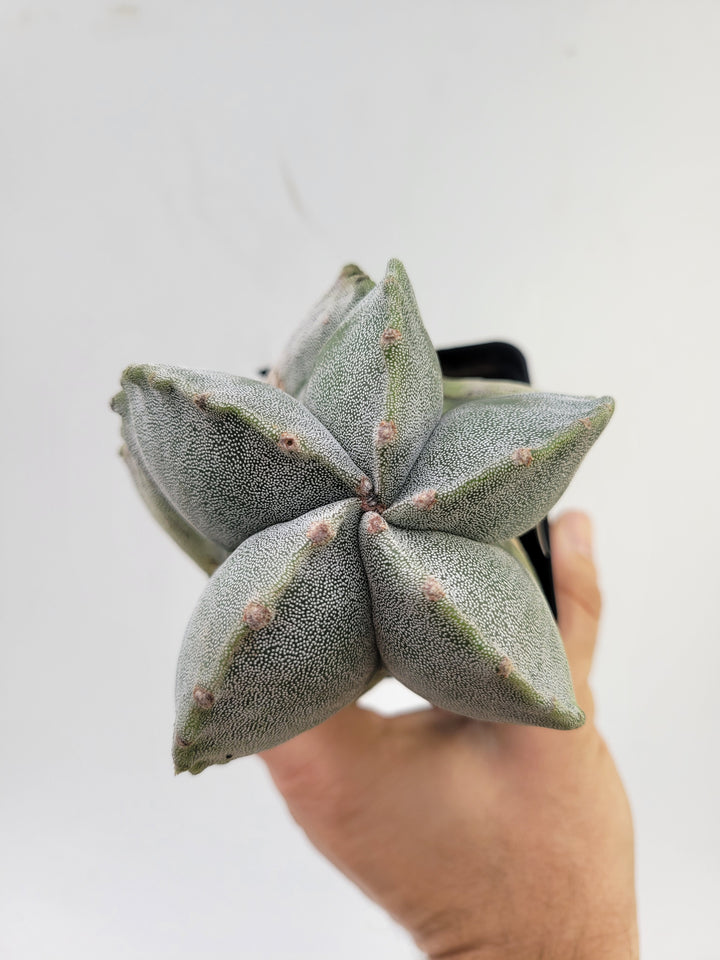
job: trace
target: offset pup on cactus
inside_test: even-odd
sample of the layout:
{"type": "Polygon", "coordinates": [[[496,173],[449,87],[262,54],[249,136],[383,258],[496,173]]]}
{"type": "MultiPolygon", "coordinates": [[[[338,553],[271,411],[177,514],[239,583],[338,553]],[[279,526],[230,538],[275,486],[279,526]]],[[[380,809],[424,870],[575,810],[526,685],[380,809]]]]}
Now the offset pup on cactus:
{"type": "Polygon", "coordinates": [[[130,366],[112,406],[122,416],[123,454],[139,490],[156,519],[211,577],[187,628],[177,672],[174,756],[176,770],[198,773],[208,766],[270,748],[318,724],[356,699],[385,671],[437,706],[477,719],[571,729],[583,724],[556,624],[517,538],[547,515],[612,414],[613,400],[534,392],[517,384],[454,380],[445,384],[404,267],[393,259],[378,286],[355,266],[348,266],[294,337],[267,381],[161,365],[130,366]]]}

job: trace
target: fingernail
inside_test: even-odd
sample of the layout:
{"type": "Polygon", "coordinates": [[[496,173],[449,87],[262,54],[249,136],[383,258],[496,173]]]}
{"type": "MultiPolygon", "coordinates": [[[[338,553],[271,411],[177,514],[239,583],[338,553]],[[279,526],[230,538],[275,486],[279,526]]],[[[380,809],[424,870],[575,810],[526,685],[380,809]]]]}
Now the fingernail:
{"type": "Polygon", "coordinates": [[[572,548],[578,553],[588,558],[592,558],[593,537],[591,520],[588,516],[582,513],[574,513],[567,516],[565,523],[565,531],[567,539],[572,548]]]}

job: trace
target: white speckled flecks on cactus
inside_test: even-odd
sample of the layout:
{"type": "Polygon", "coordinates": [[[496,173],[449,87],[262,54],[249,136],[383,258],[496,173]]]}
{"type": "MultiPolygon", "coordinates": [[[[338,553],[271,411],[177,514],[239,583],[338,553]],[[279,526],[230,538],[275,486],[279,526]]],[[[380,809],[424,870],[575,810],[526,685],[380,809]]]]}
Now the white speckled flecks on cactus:
{"type": "Polygon", "coordinates": [[[177,671],[174,755],[176,770],[197,773],[209,766],[270,748],[318,724],[363,694],[386,670],[432,703],[473,718],[570,729],[582,724],[557,626],[517,537],[536,525],[555,503],[613,413],[613,400],[538,393],[514,384],[443,380],[437,356],[423,325],[410,282],[400,261],[390,260],[384,280],[376,286],[358,267],[349,264],[304,322],[265,381],[161,365],[129,366],[112,406],[122,416],[123,454],[141,495],[159,522],[211,577],[187,628],[177,671]]]}

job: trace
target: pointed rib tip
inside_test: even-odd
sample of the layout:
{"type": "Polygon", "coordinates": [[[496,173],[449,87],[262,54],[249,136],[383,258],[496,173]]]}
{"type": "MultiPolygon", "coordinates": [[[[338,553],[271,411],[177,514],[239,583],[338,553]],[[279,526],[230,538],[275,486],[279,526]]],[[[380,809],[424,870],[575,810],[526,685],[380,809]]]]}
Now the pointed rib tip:
{"type": "Polygon", "coordinates": [[[148,387],[156,389],[165,389],[172,388],[175,376],[178,369],[169,364],[161,363],[140,363],[128,365],[124,370],[121,377],[121,386],[125,387],[129,384],[142,387],[148,387]]]}
{"type": "Polygon", "coordinates": [[[208,766],[222,761],[204,758],[196,743],[192,745],[188,743],[187,746],[179,745],[176,740],[172,750],[172,758],[174,766],[174,772],[176,776],[183,773],[188,773],[194,777],[204,771],[208,766]]]}
{"type": "Polygon", "coordinates": [[[123,371],[121,375],[121,383],[124,387],[128,383],[139,385],[144,385],[149,379],[154,368],[151,364],[129,364],[123,371]]]}
{"type": "Polygon", "coordinates": [[[181,752],[176,746],[172,751],[172,756],[174,771],[174,776],[177,776],[185,772],[189,772],[190,767],[189,766],[187,757],[183,757],[181,752]]]}
{"type": "Polygon", "coordinates": [[[560,730],[572,730],[577,729],[583,726],[586,720],[586,716],[583,710],[578,706],[567,709],[556,707],[553,711],[554,726],[560,730]]]}
{"type": "MultiPolygon", "coordinates": [[[[401,322],[409,322],[412,314],[423,330],[413,286],[404,264],[398,258],[391,258],[387,263],[385,276],[380,286],[396,309],[402,315],[395,317],[392,325],[396,326],[401,322]]],[[[428,360],[436,369],[434,374],[437,378],[441,398],[442,394],[441,372],[436,352],[433,347],[432,358],[428,360]]],[[[426,331],[424,331],[429,345],[430,341],[426,331]]]]}
{"type": "Polygon", "coordinates": [[[121,416],[124,416],[127,408],[127,397],[124,390],[121,390],[113,396],[109,402],[110,409],[121,416]]]}
{"type": "Polygon", "coordinates": [[[187,760],[174,756],[174,775],[177,776],[183,773],[188,773],[192,775],[196,775],[204,770],[207,764],[192,763],[187,760]]]}
{"type": "Polygon", "coordinates": [[[610,396],[604,396],[600,398],[601,404],[607,409],[608,419],[612,416],[615,410],[616,403],[614,398],[610,396]]]}
{"type": "Polygon", "coordinates": [[[347,263],[341,270],[338,277],[339,280],[352,278],[358,280],[367,278],[367,274],[357,265],[354,263],[347,263]]]}
{"type": "Polygon", "coordinates": [[[189,769],[187,764],[181,755],[180,751],[175,747],[172,751],[172,756],[174,771],[174,775],[177,776],[182,773],[185,772],[189,769]]]}
{"type": "Polygon", "coordinates": [[[392,258],[388,260],[386,267],[386,276],[392,275],[399,279],[402,277],[407,278],[407,273],[403,264],[398,258],[392,258]]]}
{"type": "Polygon", "coordinates": [[[175,776],[185,772],[191,772],[193,754],[189,740],[184,740],[179,732],[175,732],[173,736],[173,744],[171,754],[173,762],[175,776]]]}
{"type": "Polygon", "coordinates": [[[590,423],[590,428],[594,427],[597,436],[603,431],[612,417],[615,409],[615,401],[613,397],[609,396],[603,396],[598,399],[594,408],[588,419],[590,423]]]}
{"type": "Polygon", "coordinates": [[[411,286],[407,272],[402,262],[396,258],[392,258],[387,262],[383,285],[391,287],[397,285],[401,288],[411,286]]]}

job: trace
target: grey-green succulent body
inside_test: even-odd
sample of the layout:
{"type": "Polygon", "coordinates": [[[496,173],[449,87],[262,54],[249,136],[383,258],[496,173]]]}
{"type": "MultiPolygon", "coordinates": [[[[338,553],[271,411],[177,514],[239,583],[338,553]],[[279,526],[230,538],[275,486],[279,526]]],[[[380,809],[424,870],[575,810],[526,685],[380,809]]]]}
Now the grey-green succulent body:
{"type": "Polygon", "coordinates": [[[390,261],[384,280],[377,286],[355,266],[348,266],[293,339],[267,381],[161,365],[129,366],[112,406],[123,417],[124,456],[140,492],[156,519],[211,577],[187,628],[177,670],[174,755],[176,770],[197,773],[209,765],[270,748],[319,723],[359,697],[386,670],[433,704],[473,718],[571,729],[583,723],[556,624],[517,538],[538,523],[565,489],[580,462],[611,416],[613,400],[542,393],[490,381],[443,381],[437,356],[422,324],[410,283],[400,262],[390,261]]]}

